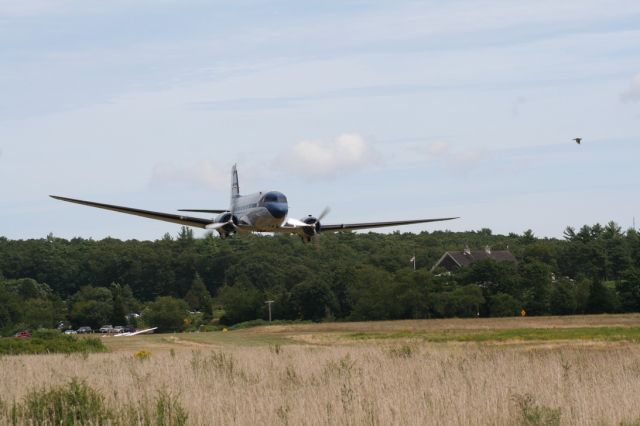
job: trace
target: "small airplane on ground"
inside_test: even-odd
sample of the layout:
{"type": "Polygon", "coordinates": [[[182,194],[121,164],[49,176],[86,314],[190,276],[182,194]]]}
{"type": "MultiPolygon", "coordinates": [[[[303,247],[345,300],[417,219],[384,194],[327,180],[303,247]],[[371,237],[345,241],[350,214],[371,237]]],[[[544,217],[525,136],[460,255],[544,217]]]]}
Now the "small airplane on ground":
{"type": "Polygon", "coordinates": [[[115,334],[114,337],[123,337],[134,336],[144,334],[153,334],[154,332],[158,327],[154,327],[146,329],[140,330],[134,332],[130,332],[115,334]]]}
{"type": "Polygon", "coordinates": [[[317,217],[310,215],[299,220],[291,218],[287,219],[288,209],[287,199],[285,195],[276,191],[260,192],[248,195],[240,195],[237,170],[235,164],[232,169],[231,197],[229,209],[224,210],[206,209],[182,209],[178,211],[217,214],[215,218],[211,219],[143,210],[139,209],[87,201],[51,195],[55,199],[113,211],[200,228],[217,231],[221,237],[225,238],[237,232],[266,232],[298,234],[304,242],[309,242],[316,236],[322,232],[335,232],[443,221],[458,219],[456,217],[379,222],[321,225],[321,220],[329,213],[328,207],[317,217]]]}

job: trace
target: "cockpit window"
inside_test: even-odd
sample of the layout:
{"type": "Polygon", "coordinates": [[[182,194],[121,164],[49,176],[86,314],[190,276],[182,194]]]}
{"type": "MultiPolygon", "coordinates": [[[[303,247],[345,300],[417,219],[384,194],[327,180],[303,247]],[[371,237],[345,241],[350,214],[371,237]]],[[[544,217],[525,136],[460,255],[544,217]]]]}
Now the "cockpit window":
{"type": "Polygon", "coordinates": [[[266,202],[287,202],[287,200],[283,193],[276,192],[270,192],[266,194],[265,193],[264,200],[266,202]]]}

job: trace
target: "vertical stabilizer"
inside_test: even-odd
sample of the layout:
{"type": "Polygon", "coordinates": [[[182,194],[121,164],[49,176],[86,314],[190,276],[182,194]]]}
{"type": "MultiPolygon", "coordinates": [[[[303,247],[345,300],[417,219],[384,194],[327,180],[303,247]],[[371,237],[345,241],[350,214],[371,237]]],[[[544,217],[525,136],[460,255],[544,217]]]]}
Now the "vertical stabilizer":
{"type": "Polygon", "coordinates": [[[237,169],[235,163],[232,168],[231,175],[232,173],[231,180],[231,203],[232,207],[234,205],[234,201],[239,195],[239,186],[237,169]]]}

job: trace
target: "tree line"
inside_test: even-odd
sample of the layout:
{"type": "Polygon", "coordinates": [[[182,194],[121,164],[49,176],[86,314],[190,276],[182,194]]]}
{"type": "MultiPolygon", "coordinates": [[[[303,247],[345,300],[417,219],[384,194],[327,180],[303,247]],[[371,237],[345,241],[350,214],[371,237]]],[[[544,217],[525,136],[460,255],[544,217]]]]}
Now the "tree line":
{"type": "Polygon", "coordinates": [[[239,235],[225,241],[210,235],[195,239],[192,230],[183,227],[176,237],[167,234],[155,241],[74,238],[69,240],[49,236],[43,239],[11,240],[0,237],[0,329],[5,335],[19,328],[53,327],[60,322],[97,327],[104,324],[123,324],[133,321],[131,313],[142,313],[142,322],[169,330],[214,322],[233,324],[267,317],[266,300],[273,300],[272,317],[283,320],[368,320],[518,315],[523,309],[530,315],[619,312],[640,312],[640,237],[635,229],[623,231],[615,222],[566,228],[563,239],[537,238],[529,229],[521,234],[495,235],[488,229],[465,232],[436,231],[419,233],[365,234],[346,233],[322,234],[318,245],[304,245],[295,235],[239,235]],[[460,251],[466,246],[476,249],[489,246],[494,250],[510,249],[519,262],[482,261],[452,273],[430,269],[445,251],[460,251]],[[416,255],[416,271],[409,259],[416,255]]]}

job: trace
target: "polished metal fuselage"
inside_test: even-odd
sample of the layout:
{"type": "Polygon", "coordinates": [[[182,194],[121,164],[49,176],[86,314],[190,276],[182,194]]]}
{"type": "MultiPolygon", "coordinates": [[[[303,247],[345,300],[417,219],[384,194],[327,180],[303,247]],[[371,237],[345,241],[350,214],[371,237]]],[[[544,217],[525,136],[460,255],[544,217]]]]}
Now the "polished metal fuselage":
{"type": "Polygon", "coordinates": [[[265,191],[257,193],[233,197],[231,201],[230,211],[238,220],[240,224],[245,226],[240,228],[240,230],[263,232],[271,232],[280,227],[285,223],[288,210],[288,205],[286,199],[283,194],[272,191],[265,191]],[[268,194],[274,194],[281,195],[283,199],[276,201],[270,201],[266,199],[268,194]],[[246,229],[250,227],[254,229],[246,229]]]}

